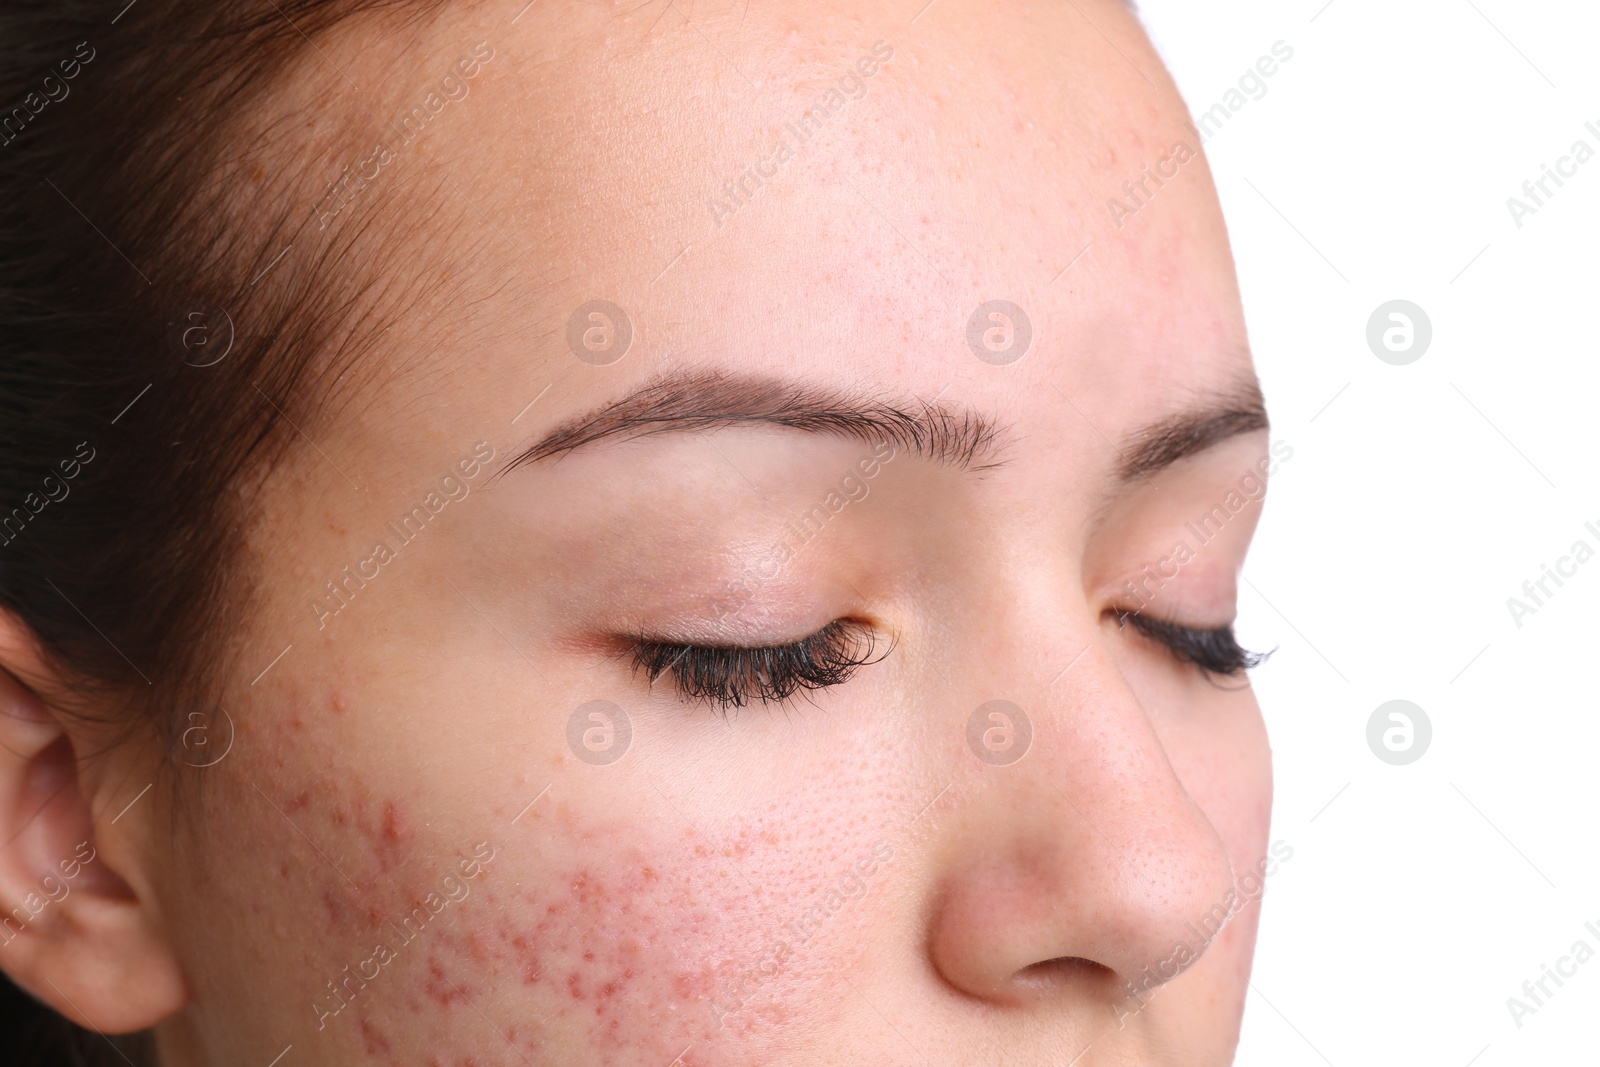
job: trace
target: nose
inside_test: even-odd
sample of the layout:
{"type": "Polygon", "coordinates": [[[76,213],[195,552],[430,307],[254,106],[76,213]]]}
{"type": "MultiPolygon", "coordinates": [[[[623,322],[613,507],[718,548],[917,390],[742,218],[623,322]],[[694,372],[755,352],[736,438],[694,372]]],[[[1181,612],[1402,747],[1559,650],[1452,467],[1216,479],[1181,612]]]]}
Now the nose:
{"type": "Polygon", "coordinates": [[[973,760],[967,752],[963,802],[952,807],[934,837],[938,872],[931,912],[930,949],[934,965],[948,983],[975,997],[1010,1005],[1063,995],[1068,989],[1118,1005],[1135,1004],[1197,960],[1240,904],[1226,846],[1176,775],[1149,717],[1108,655],[1093,644],[1059,681],[1014,698],[1025,722],[1007,723],[1016,713],[999,704],[979,715],[973,752],[980,752],[982,729],[998,744],[1011,743],[1031,725],[1032,741],[1025,755],[973,760]]]}

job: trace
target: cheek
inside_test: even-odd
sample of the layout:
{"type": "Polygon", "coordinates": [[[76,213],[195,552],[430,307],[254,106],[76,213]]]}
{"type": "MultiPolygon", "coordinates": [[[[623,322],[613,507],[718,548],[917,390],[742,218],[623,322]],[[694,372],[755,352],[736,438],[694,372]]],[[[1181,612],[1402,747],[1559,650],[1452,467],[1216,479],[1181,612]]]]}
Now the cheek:
{"type": "MultiPolygon", "coordinates": [[[[197,902],[212,930],[194,946],[206,956],[197,986],[230,988],[246,1013],[270,1018],[272,1034],[328,1058],[306,1062],[413,1061],[417,1049],[474,1050],[474,1063],[587,1062],[668,1064],[691,1045],[697,1066],[769,1057],[837,1012],[842,978],[862,949],[853,927],[869,909],[848,901],[826,924],[807,914],[823,893],[871,845],[843,825],[847,811],[860,824],[859,802],[842,790],[771,808],[808,813],[792,822],[684,817],[645,782],[611,774],[604,783],[630,796],[584,796],[580,779],[557,777],[553,792],[519,817],[524,801],[486,804],[474,811],[423,796],[464,793],[458,783],[419,783],[407,790],[331,767],[315,775],[292,770],[318,761],[306,751],[284,748],[279,767],[232,786],[231,806],[244,814],[217,823],[237,831],[211,843],[212,890],[231,880],[231,902],[208,896],[197,902]],[[461,878],[458,866],[484,844],[495,851],[475,878],[461,878]],[[228,961],[263,958],[276,963],[244,982],[228,961]],[[217,929],[218,915],[247,914],[252,921],[217,929]],[[268,879],[240,880],[239,871],[268,871],[268,879]]],[[[511,776],[506,796],[533,795],[511,776]]]]}
{"type": "MultiPolygon", "coordinates": [[[[794,1043],[801,1018],[809,1031],[832,1014],[829,1002],[854,949],[850,938],[824,938],[803,918],[836,873],[827,864],[839,845],[798,835],[791,826],[758,823],[691,826],[669,808],[661,820],[605,820],[553,803],[521,821],[519,839],[495,860],[504,865],[484,878],[482,906],[451,950],[466,987],[531,1008],[538,1024],[522,1034],[527,1052],[570,1062],[668,1064],[692,1046],[695,1064],[773,1059],[784,1044],[794,1043]]],[[[833,863],[842,869],[852,857],[833,863]]]]}

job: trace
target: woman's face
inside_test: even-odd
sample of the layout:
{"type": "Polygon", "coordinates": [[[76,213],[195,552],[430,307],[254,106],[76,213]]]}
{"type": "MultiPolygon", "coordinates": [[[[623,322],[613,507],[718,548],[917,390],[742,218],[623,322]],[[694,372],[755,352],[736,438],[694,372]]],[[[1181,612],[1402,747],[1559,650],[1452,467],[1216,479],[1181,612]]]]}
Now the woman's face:
{"type": "MultiPolygon", "coordinates": [[[[350,268],[384,272],[383,329],[268,481],[247,546],[260,597],[233,642],[243,664],[227,707],[236,741],[205,777],[194,829],[150,875],[193,998],[161,1031],[171,1063],[336,1064],[1223,1064],[1237,1040],[1267,849],[1270,753],[1244,676],[1207,674],[1162,644],[1140,620],[1208,630],[1229,624],[1269,456],[1227,240],[1210,177],[1175,90],[1131,14],[1110,0],[995,10],[953,0],[864,9],[842,4],[529,7],[516,2],[447,15],[405,46],[354,25],[307,61],[295,114],[423,115],[412,138],[379,123],[328,139],[362,179],[328,201],[321,171],[303,183],[324,225],[307,242],[371,241],[380,251],[350,268]],[[764,704],[799,673],[820,686],[764,704]],[[726,646],[793,649],[742,659],[726,646]]],[[[320,253],[308,242],[273,269],[304,269],[320,253]]]]}

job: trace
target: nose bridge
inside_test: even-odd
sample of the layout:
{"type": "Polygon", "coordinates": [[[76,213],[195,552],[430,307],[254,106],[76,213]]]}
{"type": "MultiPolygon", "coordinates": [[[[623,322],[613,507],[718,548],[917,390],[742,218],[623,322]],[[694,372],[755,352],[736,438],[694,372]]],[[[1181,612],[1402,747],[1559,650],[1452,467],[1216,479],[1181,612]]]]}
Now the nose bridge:
{"type": "Polygon", "coordinates": [[[979,690],[1009,694],[969,718],[967,747],[979,758],[956,835],[966,838],[952,851],[935,943],[941,969],[957,984],[991,997],[1029,984],[1009,981],[1049,961],[1087,959],[1109,970],[1130,996],[1170,979],[1200,956],[1237,907],[1233,872],[1225,843],[1179,779],[1146,710],[1105,645],[1116,637],[1097,626],[1088,606],[1048,595],[1035,580],[1031,592],[1012,596],[992,622],[998,644],[1013,655],[987,657],[971,664],[979,690]],[[1027,751],[986,756],[985,739],[1000,747],[1026,733],[1027,751]],[[1078,639],[1041,636],[1077,634],[1078,639]]]}
{"type": "Polygon", "coordinates": [[[1155,927],[1184,924],[1207,910],[1233,886],[1233,874],[1225,846],[1214,827],[1179,779],[1152,721],[1110,656],[1093,646],[1078,664],[1037,700],[1047,712],[1054,743],[1041,746],[1038,764],[1030,773],[1054,780],[1054,791],[1073,817],[1089,825],[1095,839],[1119,856],[1123,899],[1155,927]]]}

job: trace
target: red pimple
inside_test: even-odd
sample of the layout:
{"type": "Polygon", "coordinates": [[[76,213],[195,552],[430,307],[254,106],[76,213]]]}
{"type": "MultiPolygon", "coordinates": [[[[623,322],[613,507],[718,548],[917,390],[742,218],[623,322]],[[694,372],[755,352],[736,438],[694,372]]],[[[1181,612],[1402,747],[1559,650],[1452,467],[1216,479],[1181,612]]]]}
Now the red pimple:
{"type": "Polygon", "coordinates": [[[393,803],[385,801],[382,825],[382,839],[387,844],[396,845],[400,842],[401,830],[399,815],[393,803]]]}
{"type": "Polygon", "coordinates": [[[384,801],[381,819],[376,836],[377,856],[381,870],[386,872],[392,869],[400,863],[403,839],[407,835],[403,819],[393,801],[384,801]]]}
{"type": "Polygon", "coordinates": [[[332,889],[324,889],[321,895],[324,906],[327,912],[330,923],[337,924],[341,922],[346,910],[344,903],[338,899],[332,889]]]}
{"type": "Polygon", "coordinates": [[[446,978],[443,968],[436,960],[430,960],[429,967],[430,978],[426,984],[425,993],[433,1002],[441,1007],[446,1008],[454,1001],[460,999],[467,999],[467,994],[446,978]]]}
{"type": "Polygon", "coordinates": [[[387,1055],[390,1051],[390,1044],[386,1037],[379,1031],[366,1019],[362,1018],[360,1022],[360,1028],[365,1045],[367,1056],[387,1055]]]}

